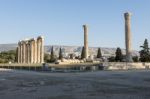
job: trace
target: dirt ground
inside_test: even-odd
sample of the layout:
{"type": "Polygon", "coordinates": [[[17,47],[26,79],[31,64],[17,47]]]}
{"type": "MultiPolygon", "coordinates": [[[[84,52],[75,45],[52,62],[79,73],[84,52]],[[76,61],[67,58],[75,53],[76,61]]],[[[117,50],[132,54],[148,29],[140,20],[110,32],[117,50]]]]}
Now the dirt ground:
{"type": "Polygon", "coordinates": [[[0,99],[150,99],[150,71],[143,70],[139,70],[121,71],[103,71],[89,72],[67,73],[45,73],[41,72],[9,70],[0,69],[0,99]]]}

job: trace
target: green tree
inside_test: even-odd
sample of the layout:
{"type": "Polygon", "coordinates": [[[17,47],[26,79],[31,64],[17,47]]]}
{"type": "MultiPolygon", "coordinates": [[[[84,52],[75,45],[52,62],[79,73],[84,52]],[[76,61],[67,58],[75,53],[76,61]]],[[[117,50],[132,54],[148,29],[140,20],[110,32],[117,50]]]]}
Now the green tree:
{"type": "Polygon", "coordinates": [[[99,48],[98,47],[97,58],[101,58],[102,56],[101,49],[99,48]]]}
{"type": "Polygon", "coordinates": [[[50,55],[46,53],[44,55],[44,62],[49,62],[50,60],[50,55]]]}
{"type": "Polygon", "coordinates": [[[138,62],[139,61],[138,56],[133,56],[132,58],[134,62],[138,62]]]}
{"type": "Polygon", "coordinates": [[[108,61],[111,62],[115,62],[115,58],[116,57],[112,56],[108,58],[108,61]]]}
{"type": "Polygon", "coordinates": [[[55,62],[56,59],[54,55],[53,47],[53,45],[51,49],[50,62],[55,62]]]}
{"type": "Polygon", "coordinates": [[[11,50],[9,51],[4,51],[0,53],[0,63],[3,63],[14,62],[12,63],[17,62],[17,57],[16,50],[11,50]]]}
{"type": "Polygon", "coordinates": [[[15,57],[15,62],[18,62],[18,48],[17,46],[16,50],[15,54],[16,52],[15,57]]]}
{"type": "Polygon", "coordinates": [[[84,59],[85,58],[84,47],[82,47],[81,58],[82,59],[84,59]]]}
{"type": "Polygon", "coordinates": [[[140,54],[140,61],[143,62],[150,62],[150,54],[149,49],[150,49],[148,44],[148,40],[146,38],[143,45],[144,46],[139,46],[143,49],[139,52],[140,54]]]}
{"type": "Polygon", "coordinates": [[[118,47],[116,51],[116,54],[115,61],[120,62],[122,61],[123,57],[121,49],[118,47]]]}
{"type": "Polygon", "coordinates": [[[62,53],[62,49],[60,47],[59,54],[59,59],[61,60],[63,57],[62,53]]]}

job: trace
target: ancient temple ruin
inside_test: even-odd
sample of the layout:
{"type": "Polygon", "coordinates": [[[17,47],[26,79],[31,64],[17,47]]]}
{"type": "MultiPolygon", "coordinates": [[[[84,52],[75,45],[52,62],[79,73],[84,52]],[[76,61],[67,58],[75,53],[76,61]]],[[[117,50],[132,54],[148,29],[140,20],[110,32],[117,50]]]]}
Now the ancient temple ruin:
{"type": "Polygon", "coordinates": [[[43,63],[44,61],[44,38],[41,36],[39,36],[39,37],[35,39],[36,38],[22,40],[18,42],[17,53],[18,51],[18,63],[23,64],[28,64],[39,63],[43,63]]]}

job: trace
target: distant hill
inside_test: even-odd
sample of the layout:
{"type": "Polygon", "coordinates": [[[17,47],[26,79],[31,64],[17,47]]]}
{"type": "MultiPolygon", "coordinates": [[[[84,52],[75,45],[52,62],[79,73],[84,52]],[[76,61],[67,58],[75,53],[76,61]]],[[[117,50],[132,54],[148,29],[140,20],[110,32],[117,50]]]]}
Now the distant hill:
{"type": "MultiPolygon", "coordinates": [[[[59,45],[61,46],[57,45],[53,45],[54,49],[56,55],[58,55],[59,49],[61,47],[64,54],[67,55],[73,53],[78,54],[76,55],[80,55],[81,51],[82,51],[82,47],[80,46],[65,46],[61,45],[63,46],[59,45]]],[[[17,44],[0,44],[0,52],[5,51],[11,50],[15,50],[17,46],[17,44]]],[[[104,56],[114,56],[115,54],[116,48],[107,48],[101,47],[102,53],[104,56]]],[[[96,55],[97,53],[97,51],[98,47],[90,47],[89,49],[89,53],[92,55],[96,55]]],[[[45,48],[45,52],[48,53],[50,53],[52,45],[47,45],[43,48],[45,48]]],[[[139,55],[138,51],[133,51],[133,56],[139,56],[139,55]]],[[[123,54],[125,54],[125,50],[123,48],[122,50],[123,54]]]]}
{"type": "Polygon", "coordinates": [[[0,44],[0,52],[4,51],[15,50],[17,46],[17,44],[0,44]]]}

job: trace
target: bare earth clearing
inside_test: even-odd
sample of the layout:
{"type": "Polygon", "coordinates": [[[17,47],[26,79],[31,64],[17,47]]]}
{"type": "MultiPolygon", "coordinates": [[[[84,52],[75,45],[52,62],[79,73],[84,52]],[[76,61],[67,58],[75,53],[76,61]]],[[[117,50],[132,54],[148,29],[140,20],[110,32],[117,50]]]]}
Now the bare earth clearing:
{"type": "Polygon", "coordinates": [[[69,73],[46,73],[27,71],[7,70],[1,69],[0,72],[0,99],[150,99],[150,71],[143,70],[131,71],[103,71],[91,72],[69,73]]]}

